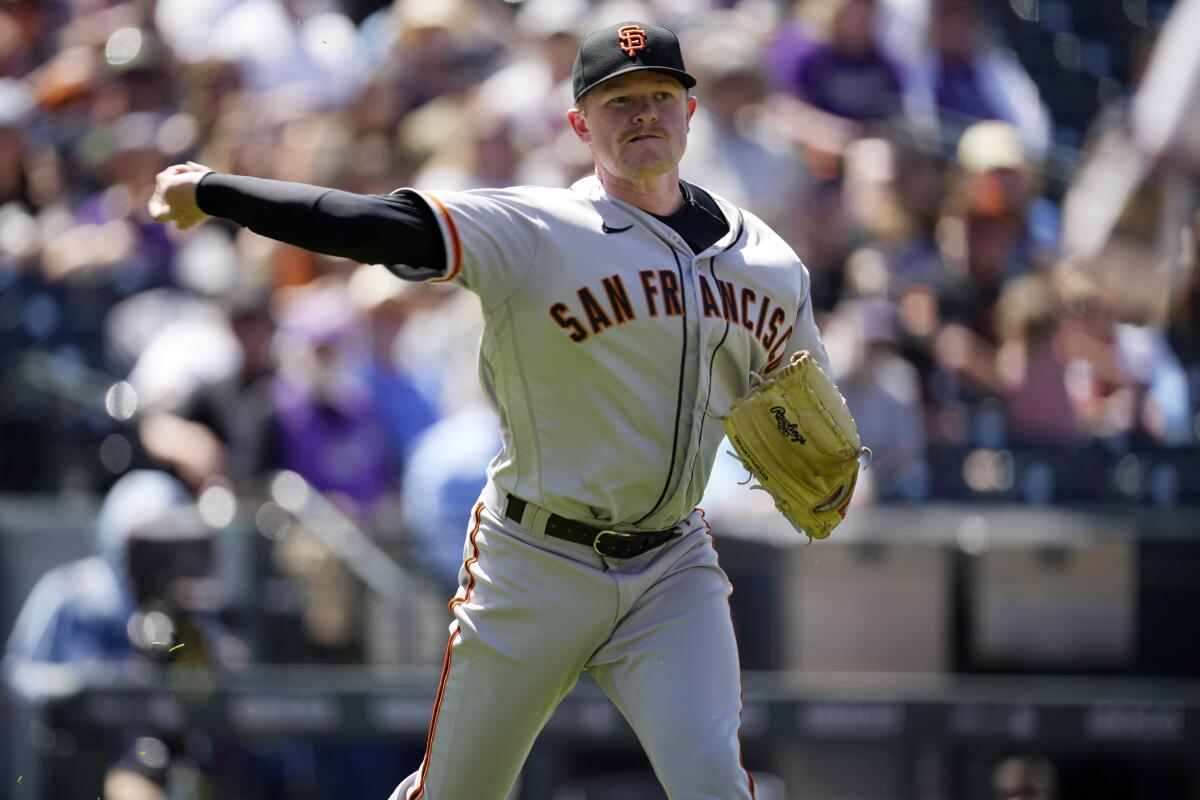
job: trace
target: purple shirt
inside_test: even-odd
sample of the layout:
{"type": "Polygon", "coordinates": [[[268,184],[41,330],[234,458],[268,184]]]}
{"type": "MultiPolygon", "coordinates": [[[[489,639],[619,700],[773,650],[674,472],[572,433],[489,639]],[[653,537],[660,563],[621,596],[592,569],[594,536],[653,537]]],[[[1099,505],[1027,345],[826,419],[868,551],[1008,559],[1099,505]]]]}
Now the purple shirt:
{"type": "Polygon", "coordinates": [[[959,114],[968,119],[1000,119],[1001,115],[992,106],[987,99],[979,83],[977,71],[970,61],[956,62],[940,61],[936,87],[936,95],[939,108],[959,114]]]}
{"type": "Polygon", "coordinates": [[[807,102],[829,113],[848,119],[863,122],[886,119],[900,109],[901,82],[898,69],[876,49],[860,56],[850,57],[839,54],[827,45],[817,44],[799,58],[796,68],[794,86],[799,96],[807,102]]]}
{"type": "Polygon", "coordinates": [[[322,404],[309,389],[278,376],[273,384],[273,395],[276,403],[280,453],[283,466],[300,474],[320,491],[343,493],[362,506],[370,506],[393,486],[394,480],[388,449],[388,439],[368,398],[343,399],[335,405],[322,404]]]}

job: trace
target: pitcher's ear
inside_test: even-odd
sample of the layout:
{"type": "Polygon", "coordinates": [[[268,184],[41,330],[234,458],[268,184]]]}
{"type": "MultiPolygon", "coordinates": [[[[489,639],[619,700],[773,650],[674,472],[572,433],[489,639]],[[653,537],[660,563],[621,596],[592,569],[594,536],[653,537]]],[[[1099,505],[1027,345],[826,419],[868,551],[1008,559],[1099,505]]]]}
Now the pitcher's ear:
{"type": "Polygon", "coordinates": [[[577,107],[567,110],[567,118],[570,126],[579,139],[585,143],[590,143],[590,132],[584,112],[577,107]]]}

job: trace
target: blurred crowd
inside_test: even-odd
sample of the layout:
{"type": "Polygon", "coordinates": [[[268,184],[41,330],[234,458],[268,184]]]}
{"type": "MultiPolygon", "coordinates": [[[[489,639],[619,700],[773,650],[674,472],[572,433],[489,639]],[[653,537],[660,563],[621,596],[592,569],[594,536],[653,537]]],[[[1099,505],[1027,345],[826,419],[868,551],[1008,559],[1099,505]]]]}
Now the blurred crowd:
{"type": "MultiPolygon", "coordinates": [[[[571,64],[581,33],[620,18],[653,18],[679,29],[700,99],[681,173],[765,218],[795,247],[813,276],[813,302],[841,387],[876,458],[859,496],[862,503],[989,496],[1043,503],[1072,498],[1071,490],[1172,504],[1188,486],[1177,470],[1139,468],[1138,454],[1191,451],[1200,405],[1195,271],[1164,268],[1155,215],[1165,201],[1151,174],[1122,218],[1122,247],[1101,273],[1064,250],[1059,208],[1078,153],[1067,149],[1035,81],[1003,40],[996,18],[1037,26],[1038,3],[986,4],[976,0],[857,0],[634,2],[455,0],[4,0],[0,20],[0,493],[103,492],[129,470],[156,469],[175,478],[217,518],[239,497],[263,493],[279,469],[298,475],[355,522],[403,535],[420,565],[451,585],[461,559],[458,531],[496,446],[495,419],[475,376],[480,310],[468,293],[401,282],[380,265],[360,265],[283,246],[219,220],[185,232],[152,223],[145,209],[156,171],[189,158],[221,170],[382,194],[404,185],[449,189],[524,184],[568,185],[590,169],[589,155],[564,124],[571,64]]],[[[1116,91],[1106,91],[1087,147],[1119,129],[1153,43],[1152,11],[1140,5],[1142,34],[1116,91]]],[[[722,484],[710,492],[713,506],[746,502],[722,484]]]]}
{"type": "MultiPolygon", "coordinates": [[[[152,223],[144,208],[156,171],[188,158],[227,171],[383,194],[404,185],[451,189],[518,184],[567,185],[589,169],[588,155],[563,122],[571,62],[581,33],[615,18],[655,18],[680,30],[700,99],[682,174],[764,217],[795,247],[813,275],[814,303],[845,395],[877,457],[864,498],[886,501],[1010,492],[1042,503],[1056,498],[1055,453],[1121,455],[1193,444],[1196,406],[1194,278],[1169,297],[1151,249],[1130,248],[1117,290],[1071,259],[1061,246],[1062,154],[1051,111],[992,20],[1025,9],[975,0],[857,0],[636,2],[568,0],[395,0],[8,0],[0,5],[0,144],[0,492],[102,491],[129,468],[165,468],[197,493],[215,481],[241,492],[275,469],[293,469],[359,519],[397,510],[415,452],[422,515],[438,514],[437,492],[471,495],[495,436],[474,373],[479,311],[461,294],[399,283],[384,270],[301,252],[217,221],[185,234],[152,223]],[[1050,462],[1017,475],[1021,452],[1050,451],[1050,462]]],[[[1109,90],[1096,127],[1119,125],[1126,96],[1109,90]]],[[[1153,36],[1147,32],[1123,76],[1134,87],[1153,36]]],[[[1180,478],[1161,477],[1155,499],[1172,502],[1180,478]]],[[[1154,216],[1153,195],[1133,213],[1154,216]]]]}
{"type": "MultiPolygon", "coordinates": [[[[212,532],[248,507],[279,568],[335,602],[308,605],[305,625],[327,659],[345,651],[351,606],[345,579],[311,538],[284,537],[280,471],[325,496],[335,512],[447,588],[457,580],[465,518],[500,442],[475,369],[481,314],[469,293],[401,282],[383,267],[328,258],[275,243],[220,220],[183,232],[153,223],[145,209],[157,171],[188,159],[225,171],[382,194],[403,186],[450,189],[527,184],[566,186],[590,170],[590,157],[565,124],[571,65],[581,34],[620,19],[653,19],[679,31],[700,100],[681,174],[763,217],[794,247],[813,275],[813,301],[840,386],[876,459],[860,492],[862,503],[993,497],[1038,502],[1071,500],[1070,486],[1095,497],[1173,503],[1189,489],[1180,471],[1145,468],[1139,456],[1194,452],[1200,409],[1200,287],[1190,266],[1194,237],[1164,251],[1159,214],[1170,198],[1157,173],[1147,175],[1115,224],[1119,235],[1100,269],[1064,249],[1060,207],[1075,166],[1121,130],[1166,6],[1122,3],[1139,34],[1126,64],[1106,67],[1090,132],[1065,128],[1003,36],[1012,25],[1049,26],[1061,67],[1085,69],[1088,59],[1058,47],[1064,2],[963,0],[230,0],[0,0],[0,493],[107,493],[94,557],[50,573],[31,597],[9,644],[9,654],[41,662],[193,658],[234,668],[263,651],[226,630],[206,578],[212,532]],[[167,570],[163,541],[175,543],[167,570]]],[[[730,460],[709,500],[734,508],[748,499],[730,460]]]]}
{"type": "MultiPolygon", "coordinates": [[[[996,495],[1041,503],[1065,498],[1083,473],[1086,491],[1173,503],[1182,490],[1178,473],[1141,474],[1125,457],[1193,448],[1200,405],[1195,271],[1174,269],[1169,292],[1154,222],[1161,198],[1150,175],[1123,218],[1122,254],[1103,276],[1061,246],[1062,165],[1079,156],[1063,148],[1037,83],[1003,42],[993,17],[1023,10],[969,0],[857,0],[637,2],[568,0],[340,0],[5,0],[0,15],[0,492],[102,492],[132,469],[170,474],[220,518],[223,499],[263,493],[277,470],[294,472],[356,522],[404,534],[420,565],[452,585],[461,557],[458,531],[497,444],[494,418],[476,378],[479,307],[468,293],[401,282],[380,265],[360,265],[283,246],[219,220],[184,233],[151,222],[145,208],[156,171],[189,158],[219,170],[383,194],[404,185],[449,189],[525,184],[568,185],[591,167],[587,152],[564,124],[571,64],[581,33],[619,18],[653,18],[679,29],[700,98],[682,174],[764,217],[796,248],[813,276],[813,301],[841,387],[875,456],[862,503],[996,495]],[[1071,464],[1116,464],[1098,477],[1071,464]]],[[[1089,142],[1122,125],[1127,96],[1109,92],[1089,142]]],[[[1132,54],[1123,89],[1135,88],[1154,39],[1149,28],[1132,54]]],[[[716,486],[712,504],[745,502],[716,486]]]]}

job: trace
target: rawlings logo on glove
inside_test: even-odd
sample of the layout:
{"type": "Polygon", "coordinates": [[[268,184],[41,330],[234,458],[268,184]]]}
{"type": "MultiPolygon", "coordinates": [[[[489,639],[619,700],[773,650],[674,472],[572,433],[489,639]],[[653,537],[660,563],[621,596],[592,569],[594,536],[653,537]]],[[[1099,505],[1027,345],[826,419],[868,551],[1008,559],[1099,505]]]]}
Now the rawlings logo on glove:
{"type": "Polygon", "coordinates": [[[736,401],[722,421],[737,456],[759,482],[757,487],[769,493],[780,511],[796,529],[812,538],[825,539],[844,517],[857,482],[860,466],[869,462],[871,451],[862,445],[854,421],[840,393],[807,350],[792,355],[789,365],[736,401]]]}
{"type": "Polygon", "coordinates": [[[803,445],[808,441],[800,434],[798,426],[790,422],[786,416],[786,410],[781,406],[773,406],[770,411],[775,415],[776,424],[781,433],[791,441],[803,445]]]}

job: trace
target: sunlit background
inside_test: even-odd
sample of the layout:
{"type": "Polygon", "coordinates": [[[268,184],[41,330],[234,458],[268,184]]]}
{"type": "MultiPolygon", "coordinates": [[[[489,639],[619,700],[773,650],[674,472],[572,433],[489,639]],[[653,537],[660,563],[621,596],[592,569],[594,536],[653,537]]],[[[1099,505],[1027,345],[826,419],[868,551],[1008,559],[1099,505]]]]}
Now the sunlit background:
{"type": "MultiPolygon", "coordinates": [[[[699,101],[681,174],[763,217],[797,250],[814,278],[812,300],[844,395],[875,455],[844,526],[808,548],[723,455],[704,503],[728,574],[745,675],[744,754],[763,800],[1183,800],[1200,798],[1200,287],[1195,268],[1200,137],[1200,3],[1195,0],[609,0],[0,0],[0,644],[5,644],[0,702],[0,799],[384,798],[421,759],[469,511],[497,446],[494,415],[476,381],[479,302],[467,292],[401,283],[387,271],[284,247],[220,220],[183,233],[154,224],[144,209],[158,170],[189,159],[226,171],[384,194],[400,186],[452,189],[520,184],[567,185],[590,170],[588,154],[565,125],[571,63],[582,33],[625,19],[653,20],[679,30],[699,101]]],[[[636,800],[664,797],[628,727],[600,692],[584,680],[537,742],[513,800],[636,800]]]]}

